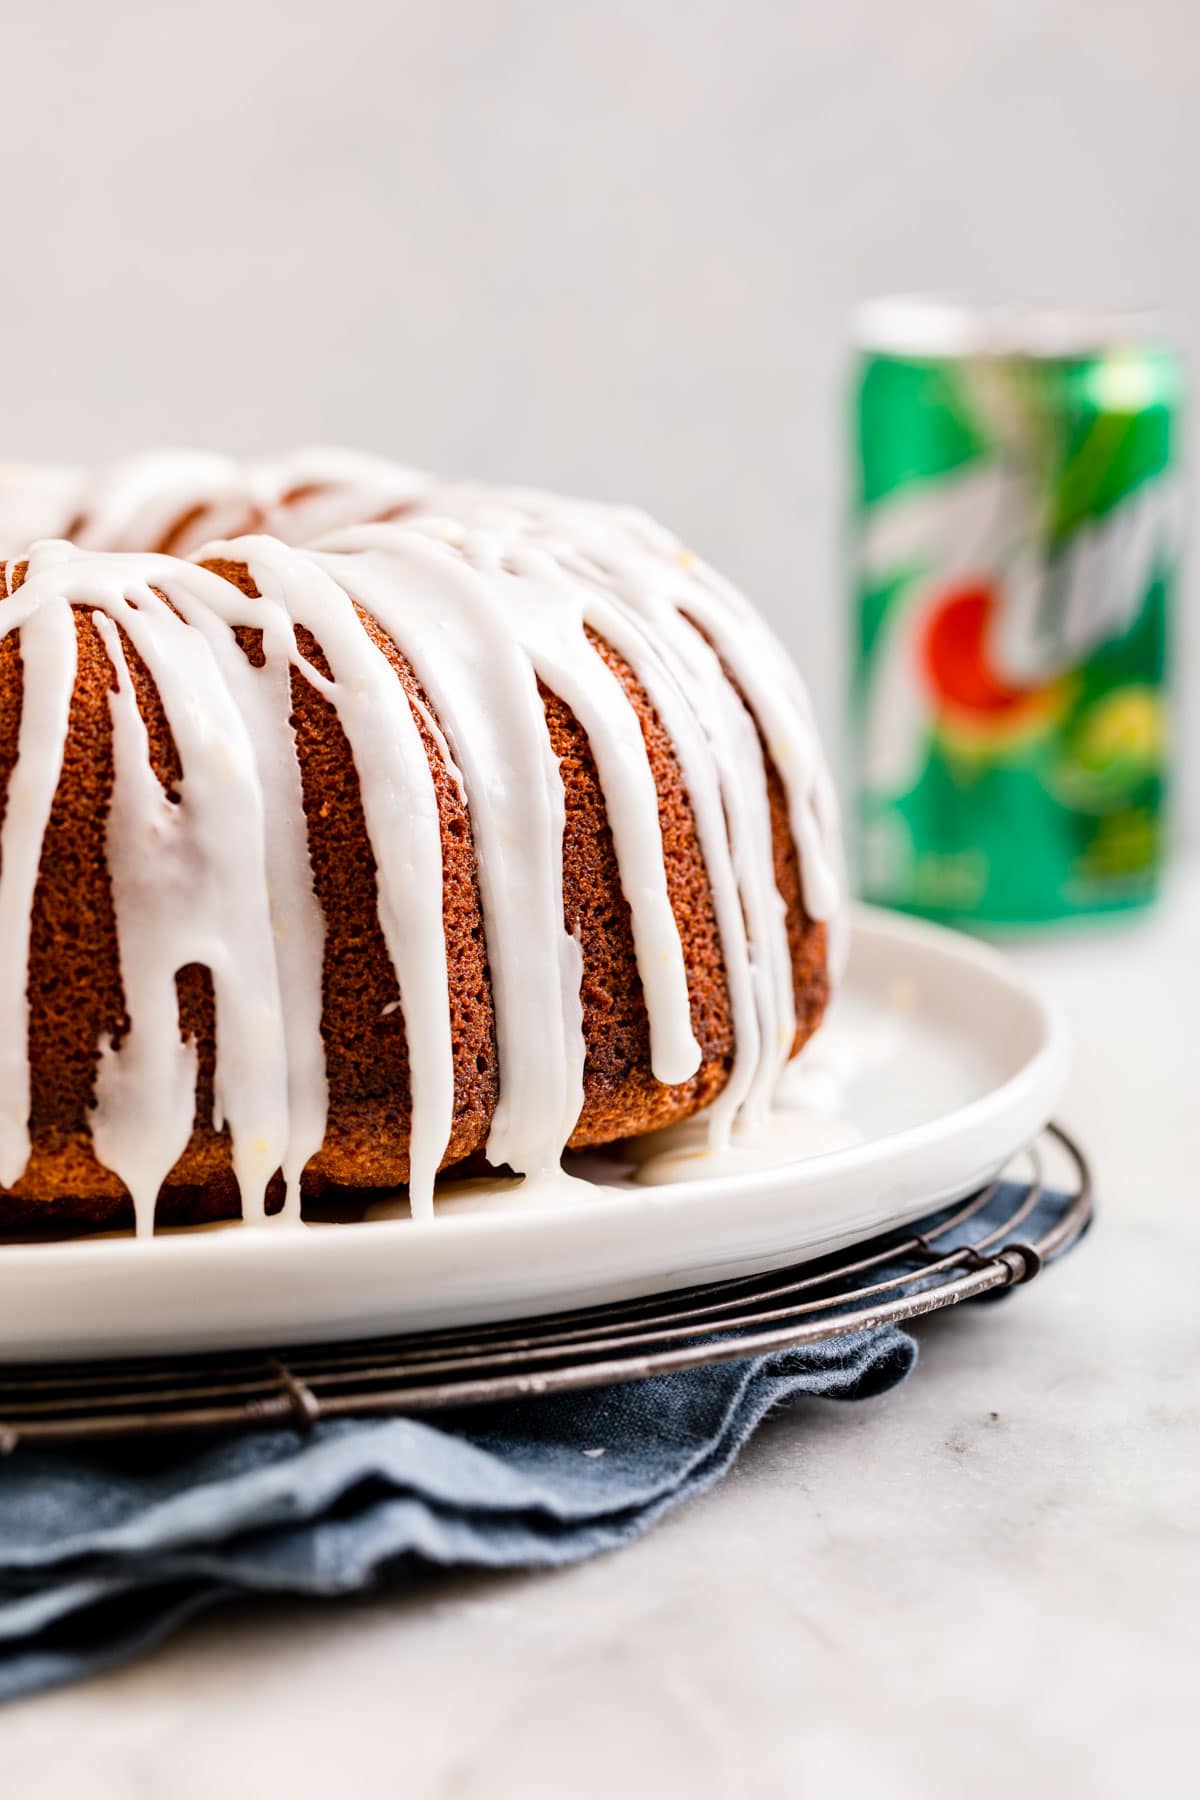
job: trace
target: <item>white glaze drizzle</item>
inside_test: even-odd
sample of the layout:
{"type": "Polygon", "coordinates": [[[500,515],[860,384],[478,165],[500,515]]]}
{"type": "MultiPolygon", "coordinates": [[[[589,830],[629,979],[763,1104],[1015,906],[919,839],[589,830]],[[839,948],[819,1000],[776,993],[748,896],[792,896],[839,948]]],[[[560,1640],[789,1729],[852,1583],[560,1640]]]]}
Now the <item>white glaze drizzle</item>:
{"type": "MultiPolygon", "coordinates": [[[[91,608],[118,676],[112,703],[117,774],[108,839],[130,1029],[119,1049],[102,1046],[93,1132],[98,1155],[127,1182],[144,1230],[163,1179],[187,1142],[194,1108],[195,1048],[180,1042],[173,973],[189,960],[212,967],[218,1014],[217,1112],[228,1120],[246,1216],[261,1217],[266,1180],[282,1165],[295,1217],[301,1171],[323,1141],[329,1100],[320,1027],[324,927],[313,889],[288,687],[295,667],[333,704],[353,751],[378,878],[380,923],[401,993],[412,1076],[412,1211],[426,1215],[452,1123],[453,1083],[437,799],[419,728],[392,666],[363,630],[354,605],[369,611],[413,667],[434,711],[414,703],[471,811],[500,1050],[501,1090],[487,1154],[535,1178],[552,1179],[583,1102],[581,952],[562,924],[563,789],[536,683],[540,677],[585,729],[600,775],[650,1019],[653,1074],[681,1082],[698,1067],[680,939],[670,910],[654,781],[636,712],[586,635],[591,628],[626,661],[656,707],[679,758],[709,876],[727,970],[737,1049],[733,1076],[709,1113],[712,1146],[764,1121],[796,1025],[782,900],[776,888],[760,731],[784,783],[809,913],[839,935],[840,857],[832,793],[803,688],[775,639],[744,600],[641,514],[536,494],[452,485],[355,453],[318,451],[242,470],[218,457],[136,458],[79,495],[76,476],[48,484],[102,542],[167,537],[201,508],[185,539],[220,519],[265,521],[273,533],[196,551],[246,564],[262,598],[251,602],[218,576],[166,557],[85,557],[61,544],[39,546],[24,587],[0,605],[0,633],[20,628],[31,727],[22,733],[4,829],[0,918],[27,932],[38,858],[60,765],[75,661],[71,604],[91,608]],[[177,806],[164,796],[150,765],[117,625],[137,648],[159,690],[185,771],[177,806]],[[328,679],[304,661],[295,642],[299,625],[313,632],[330,666],[328,679]],[[263,631],[263,665],[253,668],[232,636],[237,624],[263,631]],[[232,745],[236,824],[219,802],[232,745]],[[328,533],[312,555],[277,541],[328,533]],[[249,1040],[256,1048],[255,1079],[245,1079],[249,1040]],[[361,526],[400,510],[406,523],[361,526]]],[[[10,1185],[29,1155],[27,1018],[20,963],[6,956],[0,977],[4,1094],[0,1107],[0,1179],[10,1185]]],[[[46,494],[26,516],[46,516],[46,494]]]]}
{"type": "Polygon", "coordinates": [[[690,551],[669,530],[636,509],[564,497],[537,490],[492,488],[478,484],[433,482],[426,498],[426,509],[504,532],[520,531],[544,544],[571,567],[591,566],[617,587],[626,603],[661,622],[675,609],[702,628],[735,678],[765,739],[788,798],[790,823],[800,857],[806,909],[811,918],[829,923],[838,962],[844,950],[844,878],[837,802],[829,769],[821,750],[807,689],[784,646],[744,595],[690,551]]]}
{"type": "Polygon", "coordinates": [[[800,858],[805,905],[810,917],[829,922],[831,966],[840,968],[845,944],[839,900],[843,887],[836,804],[804,687],[782,648],[748,603],[663,529],[638,512],[523,490],[500,490],[467,484],[434,484],[427,506],[497,533],[538,544],[577,580],[599,590],[607,604],[585,603],[587,621],[621,651],[659,706],[680,756],[713,889],[729,982],[737,1048],[733,1077],[707,1115],[713,1144],[726,1143],[736,1123],[745,1131],[761,1129],[795,1038],[794,996],[784,908],[775,882],[760,730],[782,780],[800,858]],[[685,703],[677,707],[655,664],[664,662],[685,703]],[[709,744],[706,760],[686,722],[688,713],[699,722],[709,744]],[[642,651],[621,636],[629,627],[638,627],[642,651]],[[728,667],[746,704],[725,676],[728,667]]]}
{"type": "Polygon", "coordinates": [[[184,557],[219,537],[259,530],[296,545],[342,527],[377,519],[414,504],[429,488],[429,477],[379,457],[347,449],[318,447],[244,465],[216,453],[166,449],[121,459],[89,474],[76,469],[0,463],[0,556],[17,556],[36,540],[71,538],[77,545],[97,550],[140,552],[170,540],[171,553],[184,557]]]}
{"type": "Polygon", "coordinates": [[[429,488],[429,475],[368,453],[321,446],[250,466],[245,475],[261,514],[260,529],[295,545],[307,544],[338,529],[380,519],[418,503],[429,488]]]}
{"type": "MultiPolygon", "coordinates": [[[[105,644],[118,684],[109,698],[113,727],[114,783],[107,829],[107,848],[128,1027],[119,1045],[101,1043],[91,1128],[96,1154],[129,1188],[140,1234],[152,1230],[156,1196],[191,1136],[195,1113],[196,1050],[180,1038],[176,973],[193,962],[211,970],[217,1031],[214,1126],[227,1123],[245,1217],[263,1216],[266,1184],[286,1152],[287,1106],[280,999],[270,921],[259,771],[246,728],[206,643],[171,607],[172,597],[201,594],[216,577],[164,556],[93,556],[53,542],[33,549],[24,585],[0,606],[0,633],[19,626],[24,647],[31,622],[75,606],[88,610],[105,644]],[[182,768],[175,803],[165,794],[152,766],[118,627],[144,661],[156,686],[182,768]]],[[[61,760],[66,720],[45,715],[45,690],[59,675],[39,664],[26,671],[23,705],[61,760]]],[[[23,867],[44,835],[49,804],[17,817],[23,867]]]]}
{"type": "MultiPolygon", "coordinates": [[[[309,555],[264,536],[206,547],[203,555],[245,564],[262,597],[282,611],[293,627],[306,627],[321,646],[331,671],[330,679],[302,659],[292,638],[289,656],[306,678],[334,707],[353,754],[368,833],[377,868],[380,925],[399,986],[409,1053],[412,1112],[410,1134],[410,1199],[415,1215],[431,1215],[434,1177],[445,1152],[453,1121],[454,1077],[442,900],[442,845],[436,791],[419,729],[391,663],[364,631],[348,593],[309,555]]],[[[320,990],[322,941],[313,932],[310,926],[292,946],[296,988],[310,995],[320,990]]],[[[242,622],[260,622],[257,610],[241,601],[242,622]]],[[[279,652],[274,636],[263,646],[269,666],[279,652]]],[[[303,831],[303,818],[293,816],[292,830],[303,831]]],[[[299,805],[298,782],[290,804],[299,805]]]]}
{"type": "Polygon", "coordinates": [[[322,1034],[324,919],[313,886],[299,762],[290,721],[292,709],[291,670],[300,663],[291,617],[272,595],[249,603],[237,588],[212,574],[201,597],[191,589],[175,593],[175,605],[185,620],[205,637],[250,733],[262,785],[266,861],[286,1050],[289,1131],[282,1169],[285,1180],[284,1216],[299,1219],[301,1172],[324,1141],[328,1110],[328,1091],[322,1034]],[[251,621],[262,634],[263,663],[256,667],[242,651],[231,628],[251,621]]]}
{"type": "Polygon", "coordinates": [[[236,462],[226,457],[202,452],[159,451],[125,459],[101,471],[79,498],[78,521],[71,540],[81,548],[136,552],[154,548],[172,537],[172,553],[180,554],[219,531],[244,528],[248,521],[247,481],[236,462]],[[199,508],[202,514],[194,522],[188,517],[199,508]]]}
{"type": "MultiPolygon", "coordinates": [[[[650,1024],[652,1073],[665,1084],[685,1081],[698,1067],[701,1053],[692,1031],[685,962],[669,898],[655,783],[641,729],[625,690],[585,636],[584,595],[550,558],[528,545],[480,532],[464,535],[453,521],[416,521],[407,530],[384,524],[339,533],[339,575],[356,592],[417,668],[462,762],[474,761],[485,789],[473,796],[471,779],[465,778],[468,802],[475,820],[500,807],[511,810],[499,833],[518,843],[528,830],[544,831],[546,818],[530,819],[521,810],[536,801],[528,770],[544,770],[555,840],[547,845],[549,867],[562,870],[561,779],[555,761],[545,759],[546,723],[536,684],[539,679],[570,708],[588,737],[605,798],[650,1024]],[[511,728],[529,745],[527,769],[514,768],[498,783],[495,758],[512,754],[511,728]],[[472,741],[485,733],[493,740],[477,754],[472,741]],[[497,708],[513,716],[498,725],[497,708]],[[439,630],[429,631],[432,610],[439,630]]],[[[499,879],[485,866],[490,852],[477,843],[489,920],[488,941],[496,975],[496,937],[503,936],[517,993],[533,992],[541,953],[539,934],[562,916],[561,881],[549,901],[556,909],[531,931],[513,886],[512,855],[499,879]]],[[[576,960],[565,951],[564,978],[572,1030],[579,1029],[576,960]]],[[[532,1030],[533,1021],[514,1021],[518,1041],[509,1049],[509,1067],[532,1030]]],[[[541,1009],[548,1025],[551,1010],[547,988],[541,1009]]],[[[546,1076],[534,1068],[529,1081],[540,1087],[546,1076]]]]}
{"type": "Polygon", "coordinates": [[[317,561],[349,587],[410,661],[440,721],[465,786],[471,815],[494,1003],[501,1089],[488,1136],[488,1160],[537,1178],[555,1169],[582,1107],[584,1054],[579,948],[563,922],[562,849],[565,809],[561,778],[551,747],[533,665],[523,651],[494,580],[486,579],[440,534],[383,525],[317,561]]]}

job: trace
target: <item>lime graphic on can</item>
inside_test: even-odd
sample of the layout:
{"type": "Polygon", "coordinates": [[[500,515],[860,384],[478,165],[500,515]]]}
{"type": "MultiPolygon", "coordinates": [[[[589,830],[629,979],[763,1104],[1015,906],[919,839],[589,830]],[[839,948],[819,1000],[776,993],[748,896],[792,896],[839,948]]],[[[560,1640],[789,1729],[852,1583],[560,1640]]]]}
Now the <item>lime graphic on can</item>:
{"type": "Polygon", "coordinates": [[[1181,538],[1181,491],[1176,460],[1182,378],[1177,357],[1143,322],[1026,310],[982,311],[934,301],[898,300],[865,305],[857,320],[853,550],[856,597],[854,737],[858,755],[859,886],[872,900],[961,923],[1023,925],[1142,905],[1154,895],[1161,866],[1169,732],[1168,615],[1181,538]]]}

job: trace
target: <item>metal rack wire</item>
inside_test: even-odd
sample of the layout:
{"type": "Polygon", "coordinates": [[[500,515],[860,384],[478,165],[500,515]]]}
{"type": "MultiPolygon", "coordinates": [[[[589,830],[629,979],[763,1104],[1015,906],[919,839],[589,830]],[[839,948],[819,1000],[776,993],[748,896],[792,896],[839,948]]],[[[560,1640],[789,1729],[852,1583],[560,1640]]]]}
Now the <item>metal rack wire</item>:
{"type": "Polygon", "coordinates": [[[1026,1150],[1024,1177],[1005,1171],[1012,1198],[996,1215],[997,1198],[1010,1192],[999,1180],[933,1220],[808,1264],[544,1318],[282,1351],[31,1366],[0,1366],[0,1454],[22,1443],[54,1444],[195,1430],[273,1425],[307,1429],[320,1420],[344,1416],[433,1410],[591,1388],[827,1340],[885,1322],[900,1322],[1034,1279],[1047,1259],[1065,1251],[1084,1230],[1092,1211],[1092,1181],[1084,1154],[1065,1132],[1052,1124],[1044,1135],[1058,1145],[1071,1171],[1068,1189],[1049,1223],[1026,1235],[1044,1195],[1042,1141],[1026,1150]]]}

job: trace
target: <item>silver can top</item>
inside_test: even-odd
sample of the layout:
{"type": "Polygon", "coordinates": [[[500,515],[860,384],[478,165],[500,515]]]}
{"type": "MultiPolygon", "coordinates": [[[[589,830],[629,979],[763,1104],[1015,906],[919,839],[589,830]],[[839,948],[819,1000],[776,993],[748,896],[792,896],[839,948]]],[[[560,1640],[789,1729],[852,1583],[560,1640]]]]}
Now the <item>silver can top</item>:
{"type": "Polygon", "coordinates": [[[851,317],[851,336],[858,348],[905,357],[1021,356],[1052,359],[1090,356],[1120,350],[1171,347],[1171,335],[1161,314],[1151,309],[1087,308],[975,300],[961,297],[920,294],[903,294],[870,299],[856,305],[851,317]]]}

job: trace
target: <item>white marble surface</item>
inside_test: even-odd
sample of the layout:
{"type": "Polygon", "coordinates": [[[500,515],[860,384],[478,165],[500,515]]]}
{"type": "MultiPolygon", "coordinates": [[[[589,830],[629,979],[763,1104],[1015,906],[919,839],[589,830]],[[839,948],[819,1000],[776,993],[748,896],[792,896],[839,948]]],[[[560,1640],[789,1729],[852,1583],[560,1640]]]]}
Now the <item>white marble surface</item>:
{"type": "Polygon", "coordinates": [[[608,1794],[779,1799],[835,1792],[843,1800],[988,1800],[991,1795],[1122,1800],[1195,1779],[1194,1727],[1200,1647],[1200,1115],[1195,1038],[1200,1009],[1200,863],[1186,870],[1155,919],[1015,952],[1069,1010],[1078,1036],[1077,1066],[1062,1116],[1083,1136],[1098,1168],[1104,1211],[1099,1229],[1070,1261],[1008,1304],[927,1322],[917,1372],[902,1389],[867,1405],[800,1404],[766,1425],[727,1482],[627,1551],[558,1576],[434,1579],[400,1596],[328,1608],[283,1605],[216,1614],[137,1666],[0,1714],[0,1794],[99,1799],[210,1800],[214,1794],[587,1800],[608,1794]]]}

